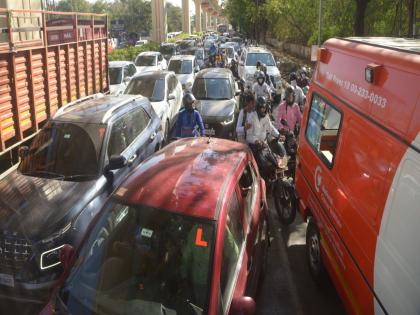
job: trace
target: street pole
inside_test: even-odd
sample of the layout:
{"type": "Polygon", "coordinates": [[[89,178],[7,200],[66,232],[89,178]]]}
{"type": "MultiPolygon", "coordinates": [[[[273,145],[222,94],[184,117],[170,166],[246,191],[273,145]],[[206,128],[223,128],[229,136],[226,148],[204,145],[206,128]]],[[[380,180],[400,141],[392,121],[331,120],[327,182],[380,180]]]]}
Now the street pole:
{"type": "Polygon", "coordinates": [[[322,26],[322,21],[323,5],[323,1],[321,0],[319,2],[319,22],[318,39],[318,46],[322,45],[321,44],[321,40],[322,26]]]}

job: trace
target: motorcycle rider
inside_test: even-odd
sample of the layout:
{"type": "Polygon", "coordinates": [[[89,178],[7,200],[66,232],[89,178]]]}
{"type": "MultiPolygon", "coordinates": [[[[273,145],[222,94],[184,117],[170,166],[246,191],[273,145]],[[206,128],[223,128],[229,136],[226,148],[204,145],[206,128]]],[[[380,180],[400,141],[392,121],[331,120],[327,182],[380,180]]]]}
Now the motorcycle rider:
{"type": "Polygon", "coordinates": [[[240,78],[238,72],[238,65],[235,59],[232,59],[230,67],[230,71],[231,69],[233,76],[236,78],[234,79],[240,80],[240,78]]]}
{"type": "Polygon", "coordinates": [[[236,129],[236,133],[238,138],[238,141],[242,142],[246,142],[246,138],[247,130],[251,128],[252,126],[248,121],[248,117],[255,109],[255,99],[254,94],[248,92],[248,93],[245,94],[244,107],[240,112],[238,118],[236,129]]]}
{"type": "Polygon", "coordinates": [[[267,135],[268,134],[272,135],[274,138],[278,138],[280,134],[278,130],[272,125],[269,115],[267,113],[268,109],[268,105],[265,97],[261,96],[257,98],[256,105],[256,110],[248,114],[247,121],[251,126],[247,129],[246,136],[246,141],[254,153],[257,152],[258,148],[261,144],[266,143],[267,135]]]}
{"type": "Polygon", "coordinates": [[[296,127],[300,126],[302,119],[302,114],[298,105],[295,101],[295,90],[290,86],[285,89],[285,98],[283,102],[274,110],[273,115],[275,119],[277,129],[289,132],[294,132],[296,127]],[[287,125],[282,122],[286,121],[287,125]]]}
{"type": "Polygon", "coordinates": [[[196,100],[194,96],[191,92],[186,92],[183,98],[183,102],[184,108],[180,110],[176,124],[176,137],[186,137],[205,136],[205,131],[203,121],[201,116],[199,112],[194,109],[194,104],[196,100]]]}
{"type": "Polygon", "coordinates": [[[257,80],[257,77],[261,69],[262,63],[259,59],[256,63],[256,70],[254,74],[254,80],[257,80]]]}
{"type": "Polygon", "coordinates": [[[271,83],[271,79],[267,72],[267,68],[266,64],[262,64],[260,68],[260,72],[261,71],[264,73],[265,77],[265,81],[270,88],[274,88],[273,83],[272,81],[271,83]]]}
{"type": "Polygon", "coordinates": [[[297,104],[298,104],[301,110],[302,113],[303,111],[303,107],[306,99],[305,95],[302,90],[297,84],[297,76],[295,72],[291,72],[289,76],[289,81],[291,86],[295,92],[295,100],[297,104]]]}
{"type": "Polygon", "coordinates": [[[299,75],[297,79],[297,85],[302,88],[302,90],[308,86],[309,85],[309,81],[308,74],[306,67],[302,67],[300,71],[299,72],[298,71],[299,75]]]}
{"type": "Polygon", "coordinates": [[[214,42],[212,42],[209,49],[209,66],[211,67],[215,67],[216,58],[217,50],[216,46],[214,42]]]}
{"type": "Polygon", "coordinates": [[[252,88],[253,93],[255,94],[255,98],[258,100],[259,97],[264,97],[271,101],[271,89],[269,85],[265,82],[265,76],[263,72],[262,71],[258,71],[256,79],[257,82],[255,82],[252,88]]]}

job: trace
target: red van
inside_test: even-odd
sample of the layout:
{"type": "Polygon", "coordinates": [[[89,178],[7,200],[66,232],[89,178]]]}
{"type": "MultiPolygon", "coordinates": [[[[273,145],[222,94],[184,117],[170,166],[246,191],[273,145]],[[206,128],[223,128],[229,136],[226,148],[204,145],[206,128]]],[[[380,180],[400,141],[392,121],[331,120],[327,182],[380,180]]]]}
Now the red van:
{"type": "Polygon", "coordinates": [[[108,201],[92,225],[77,253],[69,260],[71,251],[66,244],[62,259],[65,270],[62,282],[41,314],[116,314],[136,315],[141,314],[234,314],[249,315],[254,313],[256,308],[254,300],[265,264],[268,243],[267,216],[264,181],[259,176],[255,161],[249,148],[244,144],[220,139],[190,138],[172,143],[146,160],[125,180],[108,201]]]}
{"type": "Polygon", "coordinates": [[[328,40],[319,51],[317,66],[307,99],[299,142],[296,185],[299,196],[299,211],[307,223],[307,256],[310,270],[316,281],[322,281],[327,270],[349,314],[420,314],[420,234],[416,233],[420,223],[420,40],[389,38],[348,38],[328,40]]]}

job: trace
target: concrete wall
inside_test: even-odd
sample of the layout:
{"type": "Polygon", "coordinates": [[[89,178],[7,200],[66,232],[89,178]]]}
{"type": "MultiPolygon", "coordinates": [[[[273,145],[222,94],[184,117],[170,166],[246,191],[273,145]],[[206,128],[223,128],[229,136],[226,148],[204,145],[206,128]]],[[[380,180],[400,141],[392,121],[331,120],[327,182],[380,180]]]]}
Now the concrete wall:
{"type": "Polygon", "coordinates": [[[280,50],[282,50],[290,54],[303,59],[310,61],[311,57],[311,47],[309,47],[297,44],[281,42],[276,39],[272,38],[266,38],[266,43],[280,50]]]}

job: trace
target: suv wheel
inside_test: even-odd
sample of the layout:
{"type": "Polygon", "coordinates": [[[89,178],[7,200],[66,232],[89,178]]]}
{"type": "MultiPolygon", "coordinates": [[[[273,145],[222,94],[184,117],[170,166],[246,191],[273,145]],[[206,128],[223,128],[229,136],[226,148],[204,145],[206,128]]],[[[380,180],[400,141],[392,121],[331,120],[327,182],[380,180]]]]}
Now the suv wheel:
{"type": "Polygon", "coordinates": [[[313,217],[310,217],[308,223],[306,234],[306,253],[308,264],[309,269],[312,276],[314,280],[317,284],[321,285],[325,283],[326,277],[326,272],[324,264],[322,260],[321,246],[320,239],[320,235],[319,230],[315,221],[313,217]]]}

